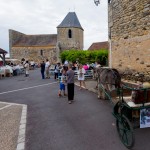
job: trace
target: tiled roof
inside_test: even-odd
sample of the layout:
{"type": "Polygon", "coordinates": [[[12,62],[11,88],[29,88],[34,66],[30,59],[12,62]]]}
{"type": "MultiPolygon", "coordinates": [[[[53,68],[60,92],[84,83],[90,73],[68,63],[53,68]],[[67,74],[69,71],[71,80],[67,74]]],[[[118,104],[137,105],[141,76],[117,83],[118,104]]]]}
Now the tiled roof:
{"type": "Polygon", "coordinates": [[[108,41],[103,41],[105,42],[97,42],[92,44],[88,49],[89,50],[94,50],[107,49],[108,50],[109,49],[109,45],[108,41]]]}
{"type": "Polygon", "coordinates": [[[61,23],[61,24],[56,27],[59,28],[63,28],[64,26],[64,28],[68,27],[72,27],[79,28],[83,30],[82,26],[81,25],[75,12],[69,12],[62,22],[61,23]]]}
{"type": "Polygon", "coordinates": [[[8,52],[0,48],[0,54],[3,54],[8,52]]]}
{"type": "Polygon", "coordinates": [[[14,43],[13,44],[12,46],[25,46],[23,47],[30,46],[49,46],[56,45],[57,39],[57,34],[46,34],[44,35],[24,35],[21,37],[14,43]]]}

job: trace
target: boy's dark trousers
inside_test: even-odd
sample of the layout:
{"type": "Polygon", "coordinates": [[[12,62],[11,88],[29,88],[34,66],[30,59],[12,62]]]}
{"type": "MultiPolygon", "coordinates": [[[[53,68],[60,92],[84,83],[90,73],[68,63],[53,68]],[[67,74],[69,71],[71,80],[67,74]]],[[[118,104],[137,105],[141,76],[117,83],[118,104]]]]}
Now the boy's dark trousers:
{"type": "Polygon", "coordinates": [[[42,79],[45,79],[44,71],[41,71],[42,79]]]}
{"type": "Polygon", "coordinates": [[[68,101],[74,100],[74,83],[69,83],[67,84],[68,96],[68,101]]]}

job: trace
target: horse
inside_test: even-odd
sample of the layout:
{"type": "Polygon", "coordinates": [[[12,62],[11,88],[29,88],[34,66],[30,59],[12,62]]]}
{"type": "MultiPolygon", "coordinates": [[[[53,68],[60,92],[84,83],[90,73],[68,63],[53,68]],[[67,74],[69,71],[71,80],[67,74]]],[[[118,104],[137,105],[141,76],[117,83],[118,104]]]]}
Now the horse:
{"type": "Polygon", "coordinates": [[[100,67],[96,68],[97,83],[98,91],[98,98],[103,99],[107,99],[107,96],[110,100],[111,99],[110,95],[108,94],[112,91],[118,88],[120,88],[121,84],[121,77],[117,69],[111,68],[105,68],[100,67]]]}

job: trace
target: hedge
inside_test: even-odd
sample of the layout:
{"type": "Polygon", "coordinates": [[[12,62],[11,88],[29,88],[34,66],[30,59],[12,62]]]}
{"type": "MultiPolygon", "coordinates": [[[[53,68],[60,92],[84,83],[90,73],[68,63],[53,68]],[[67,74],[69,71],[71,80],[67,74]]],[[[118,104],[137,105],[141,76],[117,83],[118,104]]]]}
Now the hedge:
{"type": "Polygon", "coordinates": [[[97,61],[101,61],[99,62],[103,65],[107,65],[108,59],[108,50],[102,49],[100,50],[92,50],[94,51],[86,50],[66,50],[60,53],[60,58],[63,64],[65,60],[68,60],[70,62],[75,62],[77,61],[82,64],[89,63],[87,64],[95,63],[97,61]]]}

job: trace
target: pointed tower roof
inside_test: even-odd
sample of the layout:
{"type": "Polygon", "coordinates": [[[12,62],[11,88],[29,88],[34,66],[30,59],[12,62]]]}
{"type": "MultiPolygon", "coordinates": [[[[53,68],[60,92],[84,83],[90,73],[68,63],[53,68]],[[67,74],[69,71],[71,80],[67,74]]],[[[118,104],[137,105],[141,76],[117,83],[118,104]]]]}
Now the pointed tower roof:
{"type": "Polygon", "coordinates": [[[83,30],[82,26],[81,25],[75,12],[69,12],[62,22],[61,23],[61,24],[56,27],[59,28],[63,28],[70,27],[79,28],[83,30]]]}

